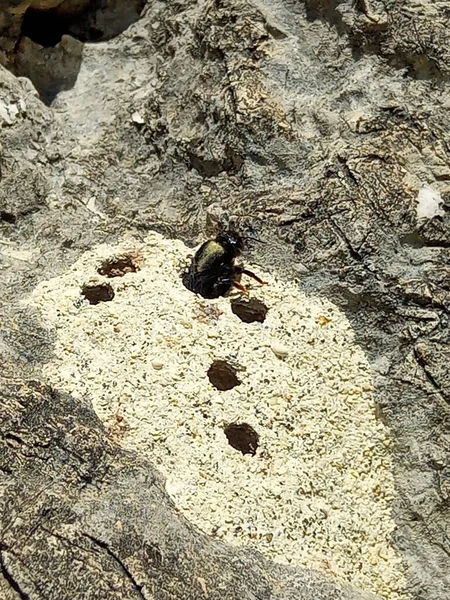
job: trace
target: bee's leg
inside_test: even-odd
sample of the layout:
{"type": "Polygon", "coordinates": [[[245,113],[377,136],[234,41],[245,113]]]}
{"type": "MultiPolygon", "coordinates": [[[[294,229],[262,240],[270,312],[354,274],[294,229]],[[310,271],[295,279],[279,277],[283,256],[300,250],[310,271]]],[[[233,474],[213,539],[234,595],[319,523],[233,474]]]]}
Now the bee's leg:
{"type": "Polygon", "coordinates": [[[268,283],[259,278],[259,277],[252,272],[248,270],[244,269],[242,269],[241,273],[246,275],[254,279],[259,283],[262,285],[267,285],[268,283]]]}
{"type": "Polygon", "coordinates": [[[232,285],[241,291],[241,292],[247,296],[249,295],[249,290],[242,285],[242,284],[237,281],[233,281],[232,285]]]}
{"type": "Polygon", "coordinates": [[[229,291],[233,285],[233,279],[229,275],[221,277],[216,281],[212,287],[212,293],[211,297],[214,298],[225,295],[229,291]]]}
{"type": "Polygon", "coordinates": [[[182,273],[181,277],[183,285],[189,290],[195,292],[192,279],[191,274],[189,270],[188,270],[183,273],[182,273]]]}

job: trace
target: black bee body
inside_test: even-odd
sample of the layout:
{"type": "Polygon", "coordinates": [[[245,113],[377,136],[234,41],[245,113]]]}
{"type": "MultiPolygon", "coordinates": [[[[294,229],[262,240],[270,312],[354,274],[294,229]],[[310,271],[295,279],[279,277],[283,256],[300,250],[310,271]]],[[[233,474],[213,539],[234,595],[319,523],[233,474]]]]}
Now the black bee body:
{"type": "Polygon", "coordinates": [[[230,291],[233,286],[237,287],[246,293],[248,293],[239,283],[240,277],[244,273],[253,277],[260,283],[264,283],[256,276],[242,267],[235,265],[235,260],[242,252],[245,246],[244,239],[235,232],[227,232],[219,235],[216,239],[204,242],[197,251],[187,272],[183,274],[182,280],[184,285],[191,291],[209,299],[225,295],[230,291]]]}

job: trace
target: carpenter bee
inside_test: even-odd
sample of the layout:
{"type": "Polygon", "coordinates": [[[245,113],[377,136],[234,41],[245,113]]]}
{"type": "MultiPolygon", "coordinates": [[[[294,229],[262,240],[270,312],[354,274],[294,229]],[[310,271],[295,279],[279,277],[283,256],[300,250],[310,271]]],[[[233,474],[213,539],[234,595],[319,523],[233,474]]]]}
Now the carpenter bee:
{"type": "Polygon", "coordinates": [[[191,291],[209,299],[226,295],[233,286],[248,295],[248,290],[240,283],[240,279],[243,274],[253,278],[261,284],[267,284],[250,271],[241,266],[235,265],[235,259],[244,251],[246,240],[255,238],[244,237],[231,230],[218,235],[214,240],[209,240],[203,243],[192,258],[191,265],[182,277],[183,284],[191,291]]]}

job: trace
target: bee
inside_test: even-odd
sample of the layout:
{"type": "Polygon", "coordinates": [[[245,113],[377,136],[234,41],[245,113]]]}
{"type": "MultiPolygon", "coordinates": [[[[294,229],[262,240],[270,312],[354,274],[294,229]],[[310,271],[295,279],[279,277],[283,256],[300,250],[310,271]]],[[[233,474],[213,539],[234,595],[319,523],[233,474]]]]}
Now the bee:
{"type": "Polygon", "coordinates": [[[254,279],[262,285],[267,284],[253,273],[243,267],[235,264],[235,260],[245,249],[247,240],[256,238],[243,237],[233,231],[228,231],[218,235],[215,239],[204,242],[196,252],[187,271],[182,276],[182,281],[186,288],[195,293],[199,294],[205,298],[210,299],[226,295],[234,286],[248,296],[248,290],[240,282],[241,276],[246,275],[254,279]]]}

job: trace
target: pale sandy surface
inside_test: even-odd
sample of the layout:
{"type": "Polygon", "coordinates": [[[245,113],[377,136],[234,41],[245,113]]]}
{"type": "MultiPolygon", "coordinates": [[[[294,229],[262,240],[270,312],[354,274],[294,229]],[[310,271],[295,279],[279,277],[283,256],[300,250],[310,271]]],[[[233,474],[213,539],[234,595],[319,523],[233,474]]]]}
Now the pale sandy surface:
{"type": "Polygon", "coordinates": [[[404,581],[398,557],[389,542],[394,526],[390,513],[395,494],[391,467],[390,440],[384,426],[376,419],[370,368],[345,315],[328,300],[299,292],[297,284],[282,282],[255,265],[252,269],[269,282],[268,286],[251,285],[251,295],[263,301],[270,309],[264,323],[243,324],[230,310],[230,299],[204,300],[182,287],[179,274],[189,250],[184,244],[151,233],[144,243],[130,238],[116,247],[100,246],[82,256],[64,275],[39,284],[30,301],[40,309],[44,325],[56,332],[55,356],[43,372],[51,384],[80,398],[89,399],[114,438],[126,448],[140,450],[166,475],[168,492],[185,515],[201,529],[235,544],[249,544],[275,560],[317,568],[391,599],[407,597],[401,592],[404,581]],[[230,422],[247,422],[260,434],[260,446],[255,456],[241,454],[229,445],[222,429],[230,422]],[[237,368],[241,385],[221,393],[210,384],[206,372],[214,359],[225,359],[237,368]],[[109,280],[96,273],[104,258],[133,253],[142,270],[109,280]],[[115,290],[115,299],[92,306],[80,294],[85,283],[107,281],[115,290]],[[286,359],[279,359],[270,348],[276,342],[290,349],[286,359]]]}

